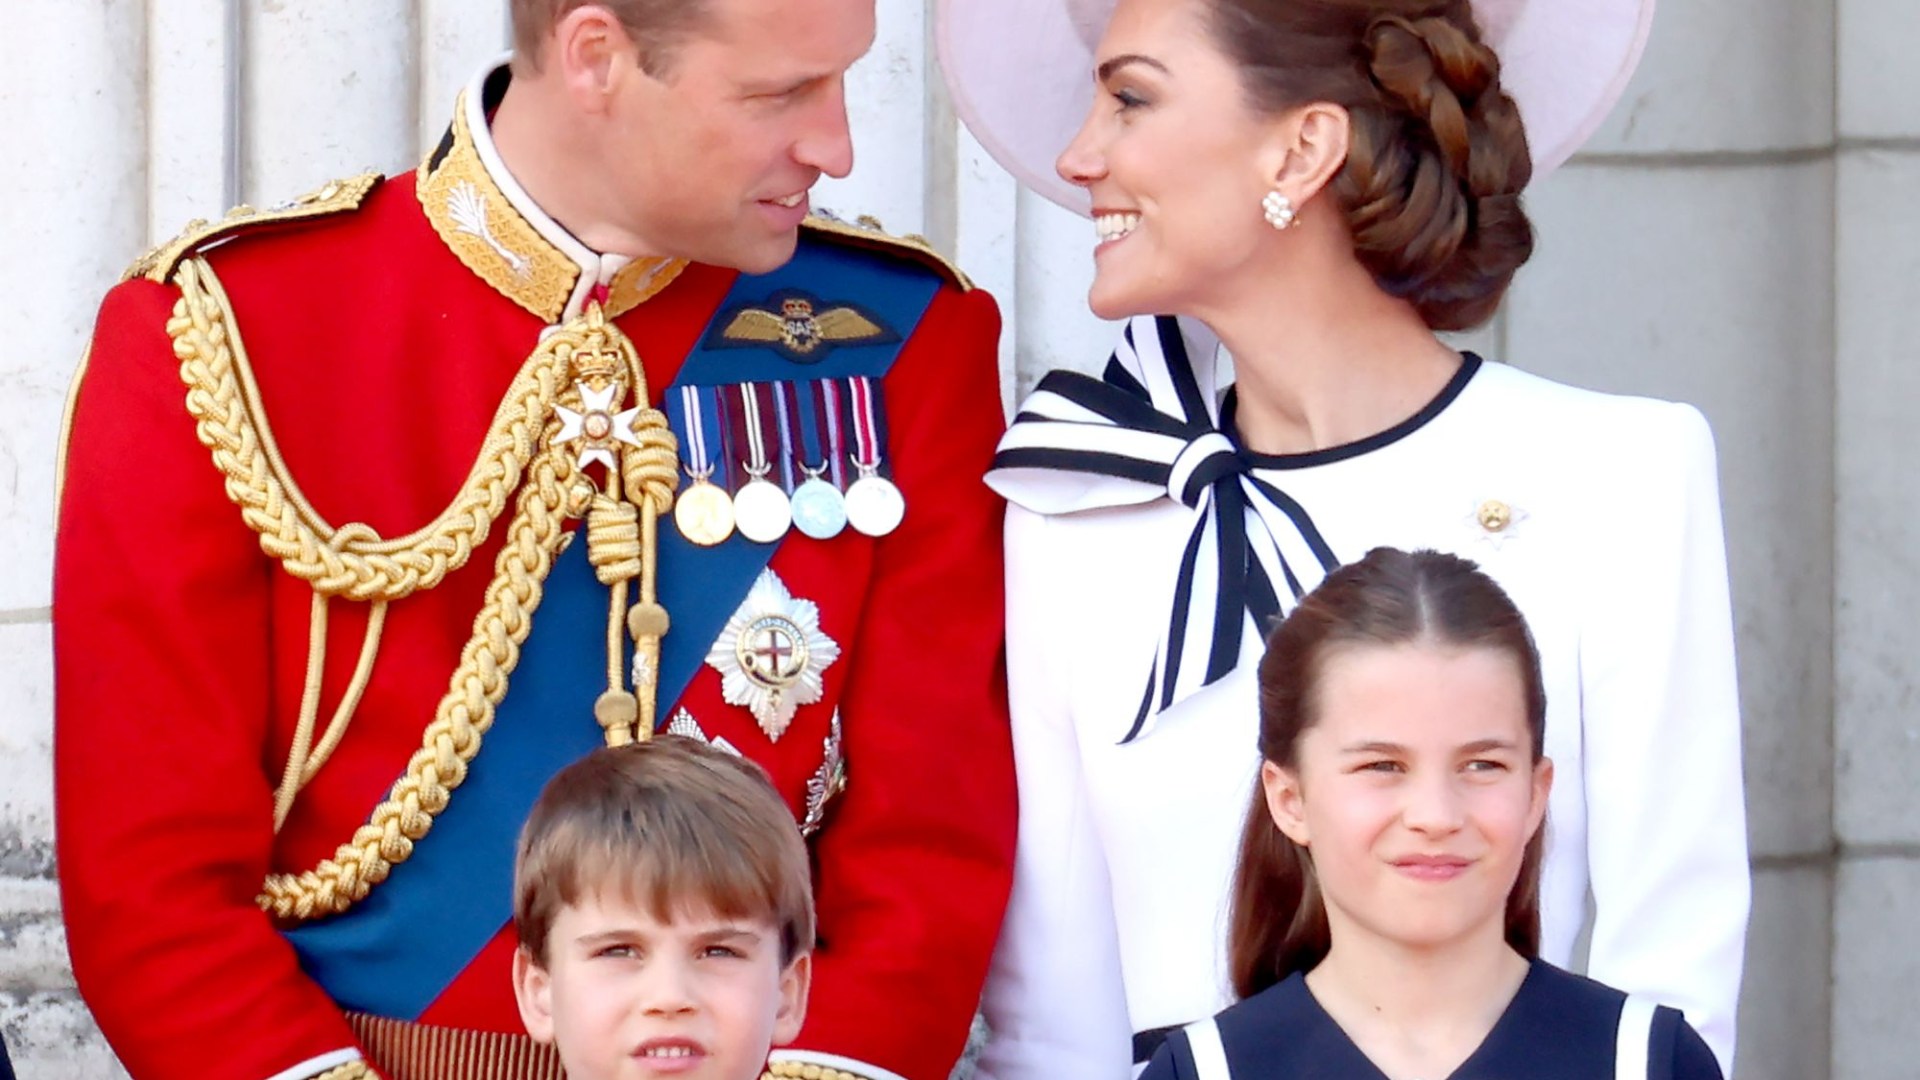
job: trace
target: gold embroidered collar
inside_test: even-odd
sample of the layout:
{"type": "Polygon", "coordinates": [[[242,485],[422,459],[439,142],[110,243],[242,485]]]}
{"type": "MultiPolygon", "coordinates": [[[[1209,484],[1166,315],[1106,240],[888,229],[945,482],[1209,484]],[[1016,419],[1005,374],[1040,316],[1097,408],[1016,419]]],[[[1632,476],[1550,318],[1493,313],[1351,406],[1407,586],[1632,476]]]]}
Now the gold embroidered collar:
{"type": "Polygon", "coordinates": [[[448,136],[420,167],[417,186],[419,201],[434,229],[462,263],[504,295],[551,324],[578,314],[604,280],[607,290],[602,305],[610,317],[621,316],[664,290],[687,266],[686,260],[657,257],[630,260],[593,253],[544,213],[521,190],[492,148],[484,104],[490,90],[504,91],[506,73],[502,65],[488,69],[460,95],[448,136]]]}

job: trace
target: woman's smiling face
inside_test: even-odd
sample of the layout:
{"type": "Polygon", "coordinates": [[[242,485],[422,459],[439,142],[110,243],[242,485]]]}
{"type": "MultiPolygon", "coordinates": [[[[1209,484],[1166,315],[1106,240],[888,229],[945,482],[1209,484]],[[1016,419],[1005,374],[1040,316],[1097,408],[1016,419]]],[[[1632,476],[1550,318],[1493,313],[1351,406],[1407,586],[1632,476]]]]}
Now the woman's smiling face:
{"type": "Polygon", "coordinates": [[[1097,91],[1091,113],[1056,165],[1062,177],[1089,190],[1098,234],[1096,277],[1088,302],[1105,319],[1156,313],[1191,313],[1220,282],[1236,280],[1276,236],[1263,220],[1261,201],[1273,185],[1275,121],[1250,107],[1233,62],[1212,40],[1207,0],[1120,0],[1096,56],[1097,91]]]}

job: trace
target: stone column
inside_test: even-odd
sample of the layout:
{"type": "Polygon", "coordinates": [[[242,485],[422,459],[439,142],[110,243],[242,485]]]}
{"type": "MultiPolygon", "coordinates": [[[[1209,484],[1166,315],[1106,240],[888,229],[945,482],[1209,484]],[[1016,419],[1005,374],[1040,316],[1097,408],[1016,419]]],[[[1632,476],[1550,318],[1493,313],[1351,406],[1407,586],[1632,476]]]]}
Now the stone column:
{"type": "Polygon", "coordinates": [[[51,644],[49,580],[53,529],[54,457],[68,375],[79,359],[99,296],[144,242],[148,204],[147,133],[151,115],[142,98],[148,41],[141,2],[122,0],[76,5],[64,0],[25,0],[9,6],[6,30],[0,37],[0,123],[8,145],[0,160],[0,233],[9,255],[0,273],[0,320],[8,338],[0,350],[0,1024],[21,1076],[63,1079],[113,1075],[113,1059],[99,1042],[67,968],[54,874],[50,780],[51,644]]]}
{"type": "Polygon", "coordinates": [[[1829,997],[1827,973],[1832,882],[1833,368],[1833,0],[1696,0],[1661,5],[1645,60],[1619,107],[1584,154],[1539,187],[1529,202],[1541,235],[1535,264],[1522,271],[1505,317],[1506,360],[1580,385],[1692,402],[1706,413],[1717,439],[1737,628],[1754,892],[1737,1064],[1740,1080],[1814,1080],[1827,1074],[1829,997]]]}
{"type": "Polygon", "coordinates": [[[1914,1028],[1920,993],[1920,795],[1920,533],[1920,350],[1914,329],[1920,294],[1920,79],[1912,59],[1920,49],[1920,23],[1912,4],[1894,0],[1838,0],[1839,101],[1836,444],[1835,811],[1839,853],[1833,963],[1833,1076],[1838,1080],[1890,1080],[1915,1076],[1914,1028]]]}

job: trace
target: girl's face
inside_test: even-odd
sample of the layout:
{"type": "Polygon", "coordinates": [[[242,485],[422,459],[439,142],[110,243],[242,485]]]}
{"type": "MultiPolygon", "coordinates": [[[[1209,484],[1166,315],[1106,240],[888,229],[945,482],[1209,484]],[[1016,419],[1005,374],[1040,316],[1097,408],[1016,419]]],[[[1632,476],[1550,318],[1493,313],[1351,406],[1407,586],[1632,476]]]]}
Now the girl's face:
{"type": "Polygon", "coordinates": [[[1283,833],[1309,849],[1325,902],[1335,947],[1357,935],[1420,950],[1440,949],[1476,938],[1503,940],[1506,902],[1519,874],[1526,844],[1542,824],[1551,780],[1551,762],[1534,761],[1522,675],[1514,658],[1501,650],[1417,644],[1397,646],[1356,646],[1334,650],[1323,659],[1314,709],[1319,719],[1300,739],[1294,770],[1266,762],[1261,773],[1269,810],[1283,833]]]}

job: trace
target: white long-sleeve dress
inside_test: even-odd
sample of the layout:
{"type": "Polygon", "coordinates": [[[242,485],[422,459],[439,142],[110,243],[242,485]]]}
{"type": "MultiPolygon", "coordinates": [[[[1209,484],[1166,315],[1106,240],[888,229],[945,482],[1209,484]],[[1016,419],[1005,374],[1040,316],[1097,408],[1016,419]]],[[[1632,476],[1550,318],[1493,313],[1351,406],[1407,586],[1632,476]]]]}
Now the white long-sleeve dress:
{"type": "MultiPolygon", "coordinates": [[[[1451,551],[1479,562],[1520,605],[1540,646],[1548,700],[1546,751],[1556,764],[1543,888],[1543,959],[1567,966],[1593,898],[1588,974],[1609,985],[1682,1009],[1730,1072],[1749,888],[1733,637],[1712,434],[1692,406],[1580,390],[1469,356],[1447,390],[1409,421],[1353,445],[1276,458],[1236,452],[1255,478],[1292,500],[1311,526],[1249,510],[1250,533],[1269,526],[1288,569],[1273,576],[1309,589],[1324,570],[1303,554],[1314,532],[1340,563],[1383,545],[1451,551]]],[[[1010,432],[991,483],[1011,500],[1007,525],[1009,668],[1021,811],[1014,892],[985,996],[991,1039],[980,1073],[995,1080],[1128,1077],[1134,1033],[1190,1023],[1231,1003],[1225,968],[1226,905],[1241,825],[1258,768],[1255,671],[1263,642],[1249,615],[1232,673],[1186,693],[1130,740],[1148,674],[1156,670],[1186,552],[1214,549],[1213,531],[1191,546],[1208,506],[1189,508],[1200,430],[1220,423],[1213,343],[1189,330],[1183,359],[1174,320],[1135,319],[1106,379],[1173,418],[1206,406],[1181,435],[1138,436],[1044,384],[1010,432]],[[1146,463],[1154,458],[1172,478],[1157,486],[1146,463]]],[[[1203,605],[1220,578],[1202,557],[1178,596],[1203,605]]],[[[1187,622],[1189,670],[1199,665],[1198,614],[1187,622]]]]}

